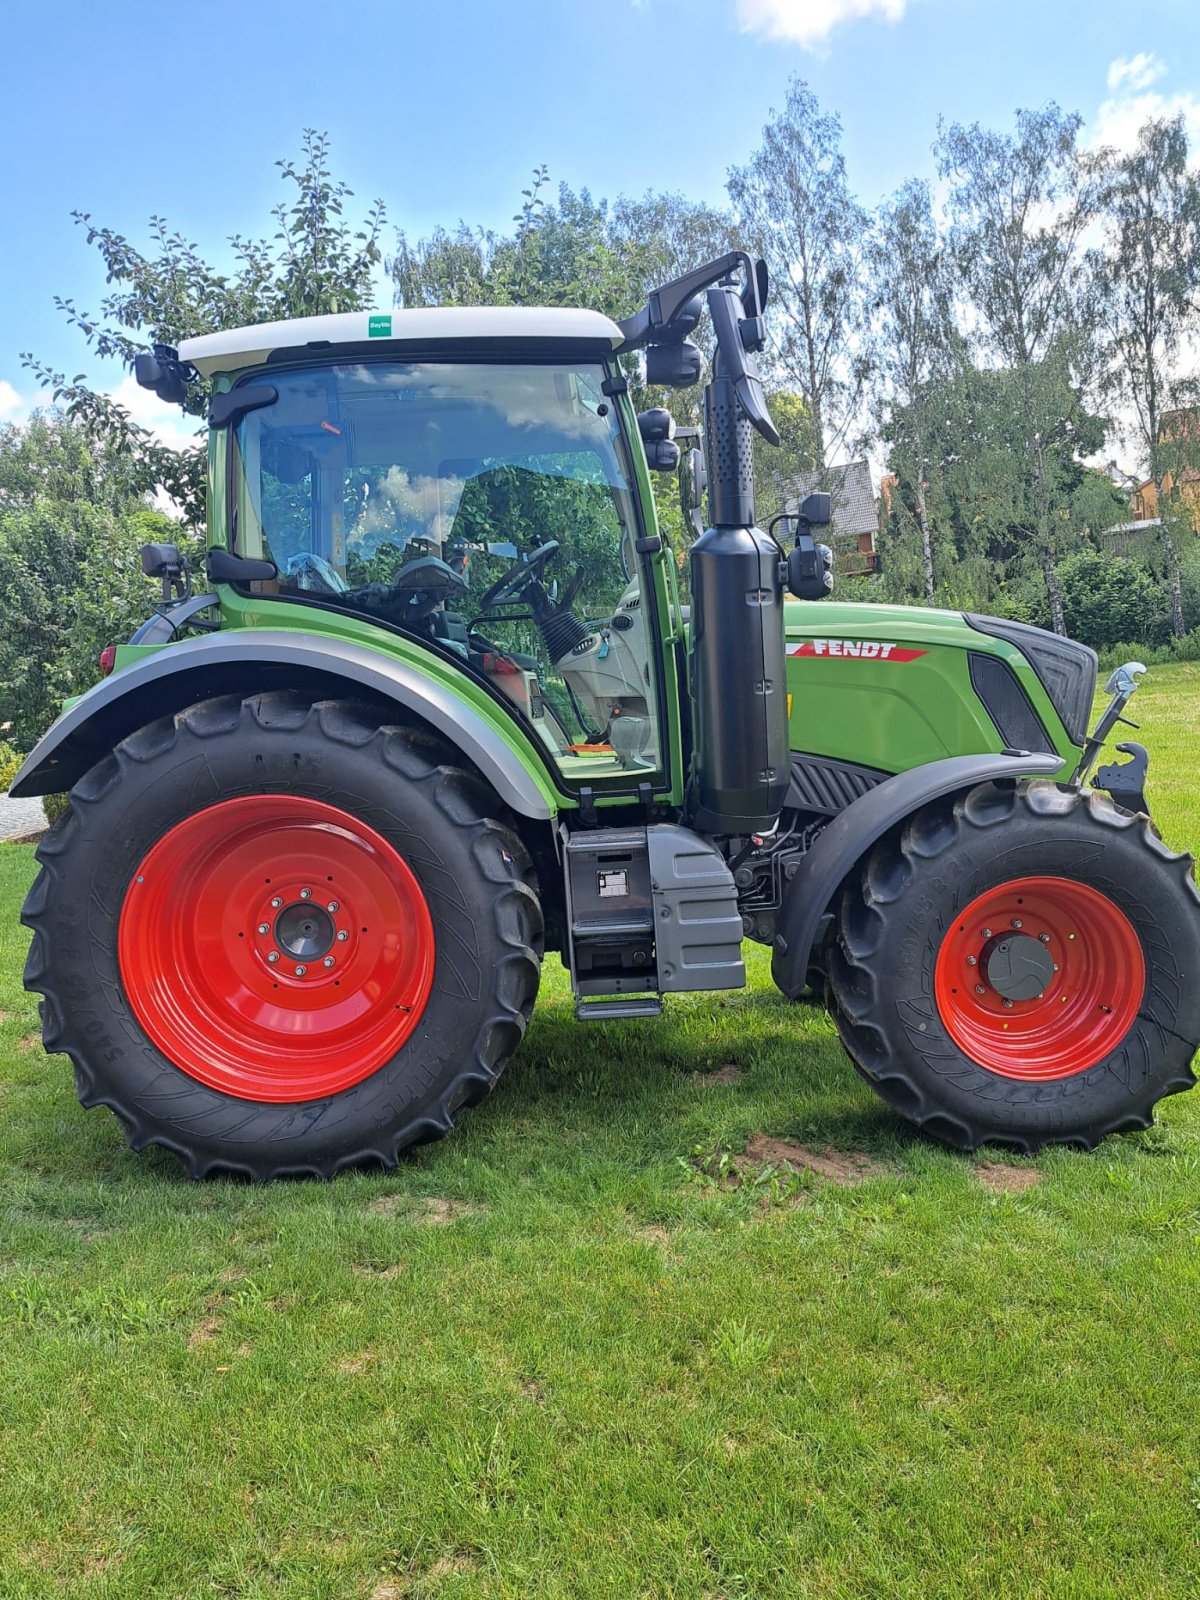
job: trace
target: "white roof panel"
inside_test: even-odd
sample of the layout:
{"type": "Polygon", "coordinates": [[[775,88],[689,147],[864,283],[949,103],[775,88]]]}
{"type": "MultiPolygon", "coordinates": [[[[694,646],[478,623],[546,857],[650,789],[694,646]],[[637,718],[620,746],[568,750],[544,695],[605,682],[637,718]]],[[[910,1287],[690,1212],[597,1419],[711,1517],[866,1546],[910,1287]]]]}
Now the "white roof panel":
{"type": "Polygon", "coordinates": [[[535,339],[601,341],[613,349],[624,339],[617,324],[599,312],[582,309],[526,307],[449,307],[404,309],[387,312],[359,311],[265,323],[184,340],[177,346],[181,359],[190,362],[204,376],[263,364],[273,352],[319,344],[332,346],[390,340],[415,341],[432,345],[446,341],[504,341],[535,339]]]}

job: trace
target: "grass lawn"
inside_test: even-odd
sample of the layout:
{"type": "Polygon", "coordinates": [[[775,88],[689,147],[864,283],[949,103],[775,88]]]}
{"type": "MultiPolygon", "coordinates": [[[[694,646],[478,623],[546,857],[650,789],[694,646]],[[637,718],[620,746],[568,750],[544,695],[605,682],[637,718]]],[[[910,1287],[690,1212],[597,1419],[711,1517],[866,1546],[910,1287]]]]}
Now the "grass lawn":
{"type": "MultiPolygon", "coordinates": [[[[781,1002],[760,959],[748,994],[674,999],[661,1020],[576,1026],[561,970],[549,966],[529,1037],[497,1091],[448,1142],[421,1151],[398,1172],[256,1188],[225,1181],[189,1186],[165,1154],[130,1155],[110,1114],[78,1109],[65,1063],[36,1044],[34,1002],[19,986],[26,939],[16,915],[34,865],[28,848],[0,847],[0,1597],[284,1597],[741,1600],[805,1596],[1193,1596],[1200,1592],[1200,1094],[1167,1101],[1160,1126],[1083,1155],[965,1158],[911,1137],[849,1069],[822,1012],[781,1002]],[[835,1177],[773,1171],[766,1146],[738,1189],[720,1182],[723,1163],[760,1134],[798,1141],[830,1158],[835,1177]]],[[[1200,666],[1155,669],[1134,705],[1152,753],[1151,794],[1168,841],[1200,850],[1196,765],[1200,666]]]]}

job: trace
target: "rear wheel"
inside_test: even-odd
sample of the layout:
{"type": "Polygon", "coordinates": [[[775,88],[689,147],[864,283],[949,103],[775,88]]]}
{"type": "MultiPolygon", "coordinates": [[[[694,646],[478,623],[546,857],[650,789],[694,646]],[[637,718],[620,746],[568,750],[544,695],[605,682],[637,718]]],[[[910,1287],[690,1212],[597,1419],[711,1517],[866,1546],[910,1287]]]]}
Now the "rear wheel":
{"type": "Polygon", "coordinates": [[[1105,796],[1064,791],[1052,784],[985,785],[954,801],[926,808],[874,849],[842,898],[829,966],[829,991],[840,1036],[855,1065],[888,1103],[924,1130],[962,1149],[996,1141],[1030,1152],[1052,1142],[1092,1147],[1108,1133],[1149,1126],[1157,1101],[1194,1083],[1190,1062],[1200,1040],[1200,900],[1187,858],[1169,852],[1145,820],[1116,809],[1105,796]]]}
{"type": "Polygon", "coordinates": [[[457,1111],[487,1092],[524,1031],[537,989],[543,929],[528,856],[513,830],[489,815],[495,800],[475,778],[449,764],[445,748],[410,730],[384,727],[346,704],[272,695],[206,702],[134,734],[75,787],[70,810],[38,851],[42,867],[22,914],[34,933],[25,984],[43,995],[43,1042],[72,1057],[80,1100],[113,1108],[135,1149],[155,1142],[178,1153],[193,1177],[221,1168],[260,1178],[298,1171],[321,1175],[368,1161],[391,1166],[404,1146],[448,1132],[457,1111]]]}

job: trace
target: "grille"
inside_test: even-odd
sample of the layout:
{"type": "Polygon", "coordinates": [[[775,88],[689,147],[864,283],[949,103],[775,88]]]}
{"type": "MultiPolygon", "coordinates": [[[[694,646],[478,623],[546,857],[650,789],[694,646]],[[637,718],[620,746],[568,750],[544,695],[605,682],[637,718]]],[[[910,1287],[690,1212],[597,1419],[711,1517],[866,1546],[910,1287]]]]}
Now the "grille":
{"type": "Polygon", "coordinates": [[[1054,748],[1042,723],[1019,682],[1006,663],[996,657],[969,652],[969,667],[972,686],[997,729],[1006,747],[1032,753],[1053,752],[1054,748]]]}

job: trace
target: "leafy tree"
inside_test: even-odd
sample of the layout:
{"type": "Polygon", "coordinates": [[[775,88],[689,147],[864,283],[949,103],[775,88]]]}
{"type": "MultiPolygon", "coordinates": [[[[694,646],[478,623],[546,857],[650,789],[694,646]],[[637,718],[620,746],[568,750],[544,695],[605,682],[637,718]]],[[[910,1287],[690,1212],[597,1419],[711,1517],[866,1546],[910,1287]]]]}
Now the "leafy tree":
{"type": "Polygon", "coordinates": [[[894,413],[890,468],[912,485],[911,512],[920,538],[922,587],[926,601],[934,599],[935,581],[929,486],[936,447],[930,397],[938,381],[947,377],[962,357],[962,343],[954,322],[954,287],[949,258],[937,231],[928,185],[911,180],[878,213],[866,252],[870,276],[870,310],[877,341],[877,360],[874,373],[877,421],[882,425],[894,413]]]}
{"type": "Polygon", "coordinates": [[[141,571],[137,550],[144,541],[176,538],[176,524],[143,505],[125,455],[91,439],[80,425],[63,418],[35,416],[26,427],[0,430],[0,723],[12,722],[11,742],[26,751],[58,712],[62,698],[84,691],[98,676],[98,654],[104,645],[126,638],[157,598],[141,571]]]}
{"type": "MultiPolygon", "coordinates": [[[[375,271],[382,259],[380,240],[385,221],[384,205],[378,200],[356,228],[344,214],[352,190],[330,174],[328,136],[306,129],[300,159],[276,162],[290,193],[271,212],[275,230],[269,238],[231,237],[234,268],[225,273],[207,262],[196,245],[157,214],[149,221],[153,249],[144,254],[118,232],[96,223],[88,212],[73,214],[102,258],[113,290],[104,298],[97,316],[80,310],[70,298],[55,301],[97,356],[132,363],[135,354],[156,342],[177,343],[180,339],[257,322],[372,307],[375,271]]],[[[74,421],[126,458],[128,470],[144,493],[162,486],[192,524],[203,517],[203,447],[178,453],[160,444],[109,396],[90,387],[83,374],[69,380],[27,354],[22,358],[74,421]]],[[[203,414],[207,398],[195,387],[186,407],[194,415],[203,414]]]]}
{"type": "Polygon", "coordinates": [[[798,77],[791,82],[785,108],[764,126],[762,146],[745,167],[730,169],[728,187],[742,230],[756,250],[766,258],[772,273],[774,310],[772,325],[780,384],[802,397],[811,419],[817,466],[823,470],[839,450],[849,448],[870,366],[861,270],[868,225],[867,216],[849,190],[842,153],[840,119],[822,112],[814,92],[798,77]]]}
{"type": "Polygon", "coordinates": [[[1149,573],[1128,559],[1082,550],[1064,558],[1059,567],[1065,613],[1072,636],[1100,651],[1107,650],[1126,640],[1141,639],[1149,641],[1147,625],[1155,610],[1155,584],[1149,573]]]}
{"type": "Polygon", "coordinates": [[[1200,454],[1195,418],[1178,414],[1195,399],[1195,380],[1179,370],[1191,338],[1200,330],[1200,178],[1188,167],[1188,143],[1182,115],[1170,120],[1151,120],[1141,129],[1135,150],[1123,155],[1107,150],[1099,158],[1100,205],[1105,227],[1104,245],[1091,253],[1095,301],[1102,330],[1104,365],[1100,389],[1110,400],[1132,409],[1132,428],[1141,458],[1155,487],[1162,543],[1169,574],[1172,633],[1180,638],[1185,631],[1182,571],[1178,542],[1171,529],[1169,478],[1178,494],[1179,480],[1200,454]]]}
{"type": "Polygon", "coordinates": [[[1042,569],[1054,630],[1065,632],[1065,615],[1055,566],[1063,527],[1061,485],[1053,469],[1052,452],[1078,422],[1077,378],[1090,375],[1091,354],[1081,292],[1081,238],[1093,205],[1076,145],[1081,118],[1051,104],[1038,111],[1018,111],[1015,136],[957,124],[942,129],[936,146],[940,175],[950,181],[951,244],[984,355],[1018,377],[1013,394],[1022,426],[1014,439],[1021,491],[1012,501],[1014,520],[1034,546],[1042,569]]]}

